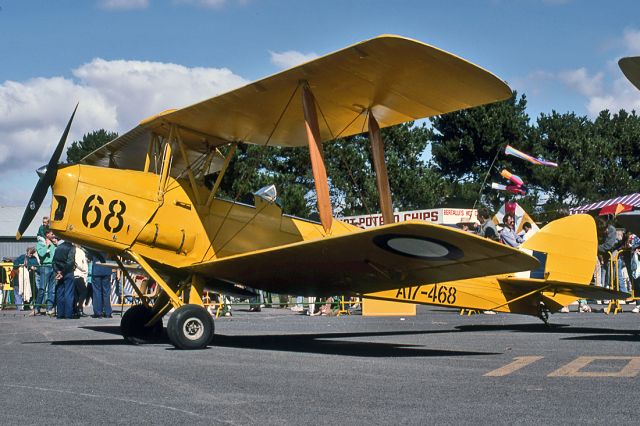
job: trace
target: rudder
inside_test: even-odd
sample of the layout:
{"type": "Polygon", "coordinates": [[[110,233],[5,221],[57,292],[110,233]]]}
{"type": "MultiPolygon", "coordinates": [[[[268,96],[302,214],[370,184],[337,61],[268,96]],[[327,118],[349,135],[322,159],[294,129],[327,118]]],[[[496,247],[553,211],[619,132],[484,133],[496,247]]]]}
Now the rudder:
{"type": "Polygon", "coordinates": [[[521,248],[532,250],[536,253],[546,254],[544,273],[546,279],[588,285],[592,279],[596,263],[597,249],[597,237],[595,220],[590,216],[585,214],[579,214],[565,217],[554,221],[548,224],[521,245],[521,248]]]}

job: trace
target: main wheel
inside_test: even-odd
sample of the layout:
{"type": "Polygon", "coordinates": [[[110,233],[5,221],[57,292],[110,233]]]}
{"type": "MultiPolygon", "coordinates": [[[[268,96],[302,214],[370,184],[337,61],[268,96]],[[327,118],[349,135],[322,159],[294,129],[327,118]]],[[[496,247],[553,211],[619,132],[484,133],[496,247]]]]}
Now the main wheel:
{"type": "Polygon", "coordinates": [[[183,349],[201,349],[207,346],[212,340],[214,333],[214,324],[213,319],[207,310],[202,306],[186,304],[176,309],[170,316],[167,327],[167,333],[170,341],[176,348],[183,349]]]}
{"type": "Polygon", "coordinates": [[[138,344],[147,343],[160,340],[162,338],[163,330],[162,320],[158,320],[156,323],[149,327],[144,326],[153,316],[152,310],[142,305],[136,305],[126,311],[121,319],[120,330],[122,335],[127,342],[134,344],[138,344]]]}

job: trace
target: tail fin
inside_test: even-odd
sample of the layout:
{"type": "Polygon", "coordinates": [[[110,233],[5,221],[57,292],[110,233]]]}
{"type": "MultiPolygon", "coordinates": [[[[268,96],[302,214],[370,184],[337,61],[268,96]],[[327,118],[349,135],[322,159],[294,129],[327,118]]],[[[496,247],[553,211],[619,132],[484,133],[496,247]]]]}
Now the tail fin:
{"type": "Polygon", "coordinates": [[[540,277],[549,280],[581,284],[589,284],[592,278],[596,263],[597,249],[597,238],[595,221],[590,215],[580,214],[562,218],[549,223],[521,245],[521,248],[532,250],[535,257],[539,259],[544,268],[544,276],[540,277]]]}

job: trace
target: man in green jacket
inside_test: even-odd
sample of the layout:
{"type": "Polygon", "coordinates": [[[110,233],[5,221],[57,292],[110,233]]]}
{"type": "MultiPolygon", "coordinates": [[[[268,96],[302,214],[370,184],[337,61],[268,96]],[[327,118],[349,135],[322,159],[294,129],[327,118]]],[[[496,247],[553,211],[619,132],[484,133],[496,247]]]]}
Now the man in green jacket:
{"type": "Polygon", "coordinates": [[[53,315],[54,311],[54,302],[56,281],[52,265],[54,255],[57,242],[57,239],[52,230],[46,230],[44,241],[38,240],[36,250],[40,260],[40,277],[37,290],[36,299],[36,304],[38,311],[42,308],[46,293],[46,304],[47,314],[53,315]]]}

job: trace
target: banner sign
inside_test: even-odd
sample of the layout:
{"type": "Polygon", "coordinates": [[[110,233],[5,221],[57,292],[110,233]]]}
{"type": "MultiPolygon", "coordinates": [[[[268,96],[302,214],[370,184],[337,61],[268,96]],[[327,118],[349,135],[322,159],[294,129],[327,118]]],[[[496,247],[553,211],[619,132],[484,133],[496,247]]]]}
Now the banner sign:
{"type": "MultiPolygon", "coordinates": [[[[434,209],[419,210],[400,212],[394,212],[394,220],[396,223],[411,220],[421,220],[436,224],[449,225],[454,225],[461,223],[477,222],[477,209],[464,209],[438,208],[434,209]]],[[[363,228],[373,227],[383,225],[384,221],[381,214],[374,214],[370,215],[364,215],[344,217],[338,220],[363,228]]]]}

